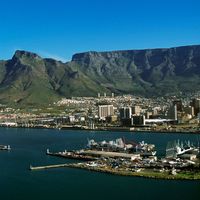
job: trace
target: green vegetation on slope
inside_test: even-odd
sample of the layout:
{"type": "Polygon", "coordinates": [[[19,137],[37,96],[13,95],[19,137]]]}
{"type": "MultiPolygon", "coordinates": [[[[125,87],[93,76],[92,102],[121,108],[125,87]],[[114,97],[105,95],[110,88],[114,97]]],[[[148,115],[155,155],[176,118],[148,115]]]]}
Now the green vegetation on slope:
{"type": "Polygon", "coordinates": [[[33,53],[24,51],[16,51],[12,59],[7,61],[0,61],[0,103],[12,104],[37,105],[49,104],[63,97],[80,96],[96,96],[98,92],[105,92],[109,93],[113,92],[117,94],[134,94],[148,96],[154,96],[179,93],[180,91],[185,92],[191,92],[200,90],[200,46],[190,46],[165,49],[132,50],[126,51],[100,52],[88,52],[74,55],[71,62],[64,63],[51,59],[44,59],[33,53]]]}

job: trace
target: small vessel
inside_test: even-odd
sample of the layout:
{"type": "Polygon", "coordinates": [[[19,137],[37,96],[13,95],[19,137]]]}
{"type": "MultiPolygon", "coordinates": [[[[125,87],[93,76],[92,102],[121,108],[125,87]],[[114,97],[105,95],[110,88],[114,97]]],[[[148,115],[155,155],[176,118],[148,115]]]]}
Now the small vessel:
{"type": "Polygon", "coordinates": [[[11,149],[10,145],[0,145],[0,150],[11,150],[11,149]]]}

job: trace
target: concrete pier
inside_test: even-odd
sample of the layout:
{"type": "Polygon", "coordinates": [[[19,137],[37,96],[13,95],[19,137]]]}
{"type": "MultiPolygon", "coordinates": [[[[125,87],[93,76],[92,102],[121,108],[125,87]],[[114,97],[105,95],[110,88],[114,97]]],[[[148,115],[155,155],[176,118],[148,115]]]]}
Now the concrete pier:
{"type": "Polygon", "coordinates": [[[56,168],[67,167],[70,165],[68,164],[56,164],[58,165],[53,165],[39,166],[34,167],[30,165],[30,168],[28,169],[33,170],[40,170],[47,169],[56,168]]]}
{"type": "Polygon", "coordinates": [[[98,159],[93,156],[90,156],[83,153],[79,153],[67,151],[63,152],[55,153],[48,152],[50,151],[47,148],[47,153],[45,154],[52,156],[62,157],[64,158],[77,160],[92,161],[98,159]]]}

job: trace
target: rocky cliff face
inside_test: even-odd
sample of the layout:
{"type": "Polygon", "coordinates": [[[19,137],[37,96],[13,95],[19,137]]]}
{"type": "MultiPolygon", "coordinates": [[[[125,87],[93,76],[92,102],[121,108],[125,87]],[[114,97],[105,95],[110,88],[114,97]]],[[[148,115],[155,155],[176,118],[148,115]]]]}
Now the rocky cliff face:
{"type": "Polygon", "coordinates": [[[70,62],[64,63],[51,59],[44,59],[33,53],[24,51],[16,51],[12,59],[7,61],[0,61],[0,102],[4,102],[8,103],[13,102],[20,102],[32,104],[39,103],[49,103],[61,97],[80,96],[86,96],[95,95],[99,92],[114,92],[118,94],[128,93],[148,96],[155,95],[162,95],[170,93],[176,93],[180,91],[187,92],[200,90],[200,45],[190,46],[164,49],[129,50],[125,51],[99,52],[90,52],[75,54],[70,62]]]}
{"type": "Polygon", "coordinates": [[[94,82],[79,70],[78,71],[79,66],[75,63],[64,63],[57,61],[53,59],[44,59],[36,54],[30,52],[20,51],[16,51],[12,59],[7,61],[0,61],[0,103],[23,104],[33,105],[38,104],[46,104],[54,102],[63,97],[95,95],[97,90],[108,91],[94,82]]]}
{"type": "Polygon", "coordinates": [[[176,92],[179,90],[188,91],[196,89],[200,89],[198,85],[199,84],[200,66],[200,45],[189,46],[165,49],[130,50],[126,51],[102,52],[91,52],[76,54],[73,56],[72,60],[80,65],[80,69],[94,80],[100,80],[101,83],[110,85],[112,89],[124,92],[144,94],[152,94],[157,95],[176,92]]]}
{"type": "Polygon", "coordinates": [[[152,81],[151,77],[152,78],[156,78],[148,75],[153,75],[157,73],[160,77],[160,78],[164,78],[166,76],[185,76],[193,74],[200,73],[200,67],[199,69],[200,61],[200,46],[189,46],[173,48],[165,49],[158,49],[136,50],[123,51],[105,52],[100,53],[98,52],[90,52],[73,55],[72,61],[79,63],[85,70],[93,69],[95,71],[100,75],[106,70],[114,70],[120,68],[126,70],[131,74],[132,72],[136,72],[141,75],[142,79],[152,81]]]}

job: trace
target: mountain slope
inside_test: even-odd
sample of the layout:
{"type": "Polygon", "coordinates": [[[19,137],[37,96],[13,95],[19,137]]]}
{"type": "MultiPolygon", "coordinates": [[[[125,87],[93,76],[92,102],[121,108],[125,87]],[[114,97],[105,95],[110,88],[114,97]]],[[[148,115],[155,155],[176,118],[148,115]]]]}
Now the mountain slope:
{"type": "Polygon", "coordinates": [[[95,82],[81,72],[77,70],[77,66],[72,63],[65,64],[61,62],[51,59],[43,59],[34,53],[22,51],[16,51],[16,52],[11,60],[5,61],[0,62],[0,103],[25,104],[31,105],[40,104],[46,104],[54,102],[63,97],[77,96],[94,95],[98,90],[108,91],[100,86],[95,82]]]}
{"type": "Polygon", "coordinates": [[[117,91],[132,93],[161,95],[167,93],[167,92],[188,91],[196,89],[200,89],[199,85],[200,81],[199,77],[200,73],[200,46],[190,46],[165,49],[130,50],[128,51],[100,52],[86,52],[88,53],[75,54],[72,59],[75,62],[79,63],[81,71],[83,71],[94,80],[99,80],[102,84],[110,86],[111,90],[113,88],[117,91]],[[186,84],[187,80],[189,84],[186,84]]]}
{"type": "Polygon", "coordinates": [[[130,50],[126,51],[96,52],[89,52],[76,54],[72,57],[72,61],[65,63],[51,59],[44,59],[34,53],[23,51],[16,51],[12,59],[7,61],[0,61],[0,103],[35,104],[44,104],[51,103],[63,97],[80,96],[93,96],[100,92],[123,94],[125,93],[145,95],[146,96],[157,95],[174,94],[180,91],[189,92],[200,90],[200,45],[190,46],[163,49],[130,50]]]}
{"type": "Polygon", "coordinates": [[[6,69],[5,75],[0,85],[0,98],[1,102],[15,102],[17,103],[25,101],[27,103],[32,104],[36,104],[42,101],[47,103],[56,99],[56,95],[50,83],[49,82],[49,78],[46,73],[45,63],[44,63],[43,59],[35,54],[27,52],[21,51],[17,51],[11,60],[7,61],[4,65],[6,69]]]}

